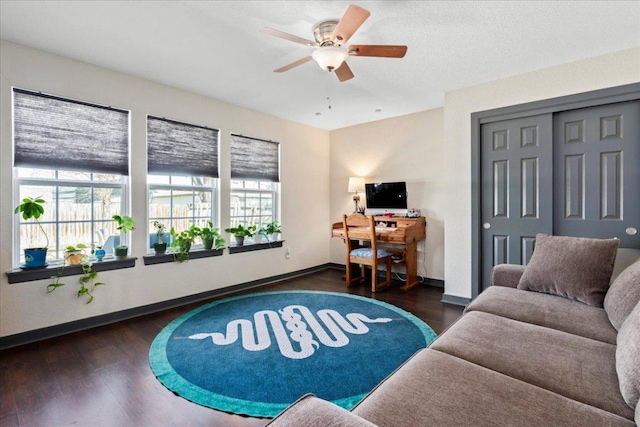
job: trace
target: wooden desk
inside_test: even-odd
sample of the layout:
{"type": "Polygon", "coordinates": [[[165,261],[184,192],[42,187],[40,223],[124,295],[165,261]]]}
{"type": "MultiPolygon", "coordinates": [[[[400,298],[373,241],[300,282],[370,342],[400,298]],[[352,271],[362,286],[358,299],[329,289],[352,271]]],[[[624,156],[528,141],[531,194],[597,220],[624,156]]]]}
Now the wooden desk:
{"type": "MultiPolygon", "coordinates": [[[[417,273],[417,242],[426,239],[426,222],[424,217],[413,218],[376,216],[374,219],[376,224],[376,239],[379,248],[383,248],[397,255],[404,253],[405,257],[404,261],[400,262],[394,262],[394,265],[400,265],[405,266],[406,284],[401,289],[409,289],[419,283],[417,273]],[[377,226],[379,223],[386,223],[386,228],[377,226]]],[[[332,237],[345,239],[345,235],[342,222],[337,222],[332,225],[332,237]]],[[[357,227],[350,230],[350,234],[354,237],[359,237],[357,227]]],[[[367,234],[363,233],[362,239],[365,245],[369,238],[367,234]]]]}

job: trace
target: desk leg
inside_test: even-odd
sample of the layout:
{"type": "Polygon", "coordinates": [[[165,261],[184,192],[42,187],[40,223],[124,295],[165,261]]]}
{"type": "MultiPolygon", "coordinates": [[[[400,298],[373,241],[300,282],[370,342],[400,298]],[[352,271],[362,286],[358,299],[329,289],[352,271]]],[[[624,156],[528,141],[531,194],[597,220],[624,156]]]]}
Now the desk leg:
{"type": "Polygon", "coordinates": [[[417,275],[417,242],[414,241],[406,244],[405,260],[406,264],[405,269],[406,267],[406,284],[400,289],[407,290],[415,286],[419,283],[417,275]]]}

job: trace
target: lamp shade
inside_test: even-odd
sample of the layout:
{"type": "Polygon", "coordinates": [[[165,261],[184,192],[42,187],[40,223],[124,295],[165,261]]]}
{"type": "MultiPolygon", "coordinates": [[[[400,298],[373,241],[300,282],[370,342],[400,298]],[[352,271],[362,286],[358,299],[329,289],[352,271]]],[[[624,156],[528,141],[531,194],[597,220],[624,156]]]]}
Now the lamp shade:
{"type": "Polygon", "coordinates": [[[354,193],[355,192],[364,192],[365,188],[364,177],[350,177],[349,179],[348,188],[348,192],[354,193]]]}
{"type": "Polygon", "coordinates": [[[339,68],[347,57],[347,52],[343,49],[333,46],[326,46],[318,48],[312,53],[312,57],[318,64],[322,69],[331,71],[339,68]]]}

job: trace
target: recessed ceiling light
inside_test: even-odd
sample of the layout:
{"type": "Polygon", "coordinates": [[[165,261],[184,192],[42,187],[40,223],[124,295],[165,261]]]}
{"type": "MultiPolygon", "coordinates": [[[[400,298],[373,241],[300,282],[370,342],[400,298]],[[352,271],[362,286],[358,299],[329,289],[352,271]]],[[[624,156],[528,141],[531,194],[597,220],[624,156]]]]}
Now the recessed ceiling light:
{"type": "Polygon", "coordinates": [[[315,115],[317,116],[319,116],[323,113],[319,112],[316,112],[315,115]]]}
{"type": "Polygon", "coordinates": [[[379,113],[383,111],[381,109],[377,109],[376,108],[375,113],[379,113]]]}

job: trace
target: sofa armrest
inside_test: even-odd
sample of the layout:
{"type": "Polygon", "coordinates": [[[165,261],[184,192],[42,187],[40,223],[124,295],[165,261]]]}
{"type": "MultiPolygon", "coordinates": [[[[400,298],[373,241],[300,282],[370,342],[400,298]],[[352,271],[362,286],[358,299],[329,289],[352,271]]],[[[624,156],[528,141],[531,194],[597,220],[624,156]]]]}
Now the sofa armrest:
{"type": "Polygon", "coordinates": [[[267,426],[274,427],[325,427],[330,426],[353,427],[376,427],[376,425],[371,423],[360,417],[334,404],[316,397],[311,394],[308,394],[299,399],[273,419],[267,426]]]}
{"type": "Polygon", "coordinates": [[[520,279],[524,272],[525,266],[520,265],[506,264],[500,264],[493,267],[491,281],[491,285],[516,288],[520,279]]]}

